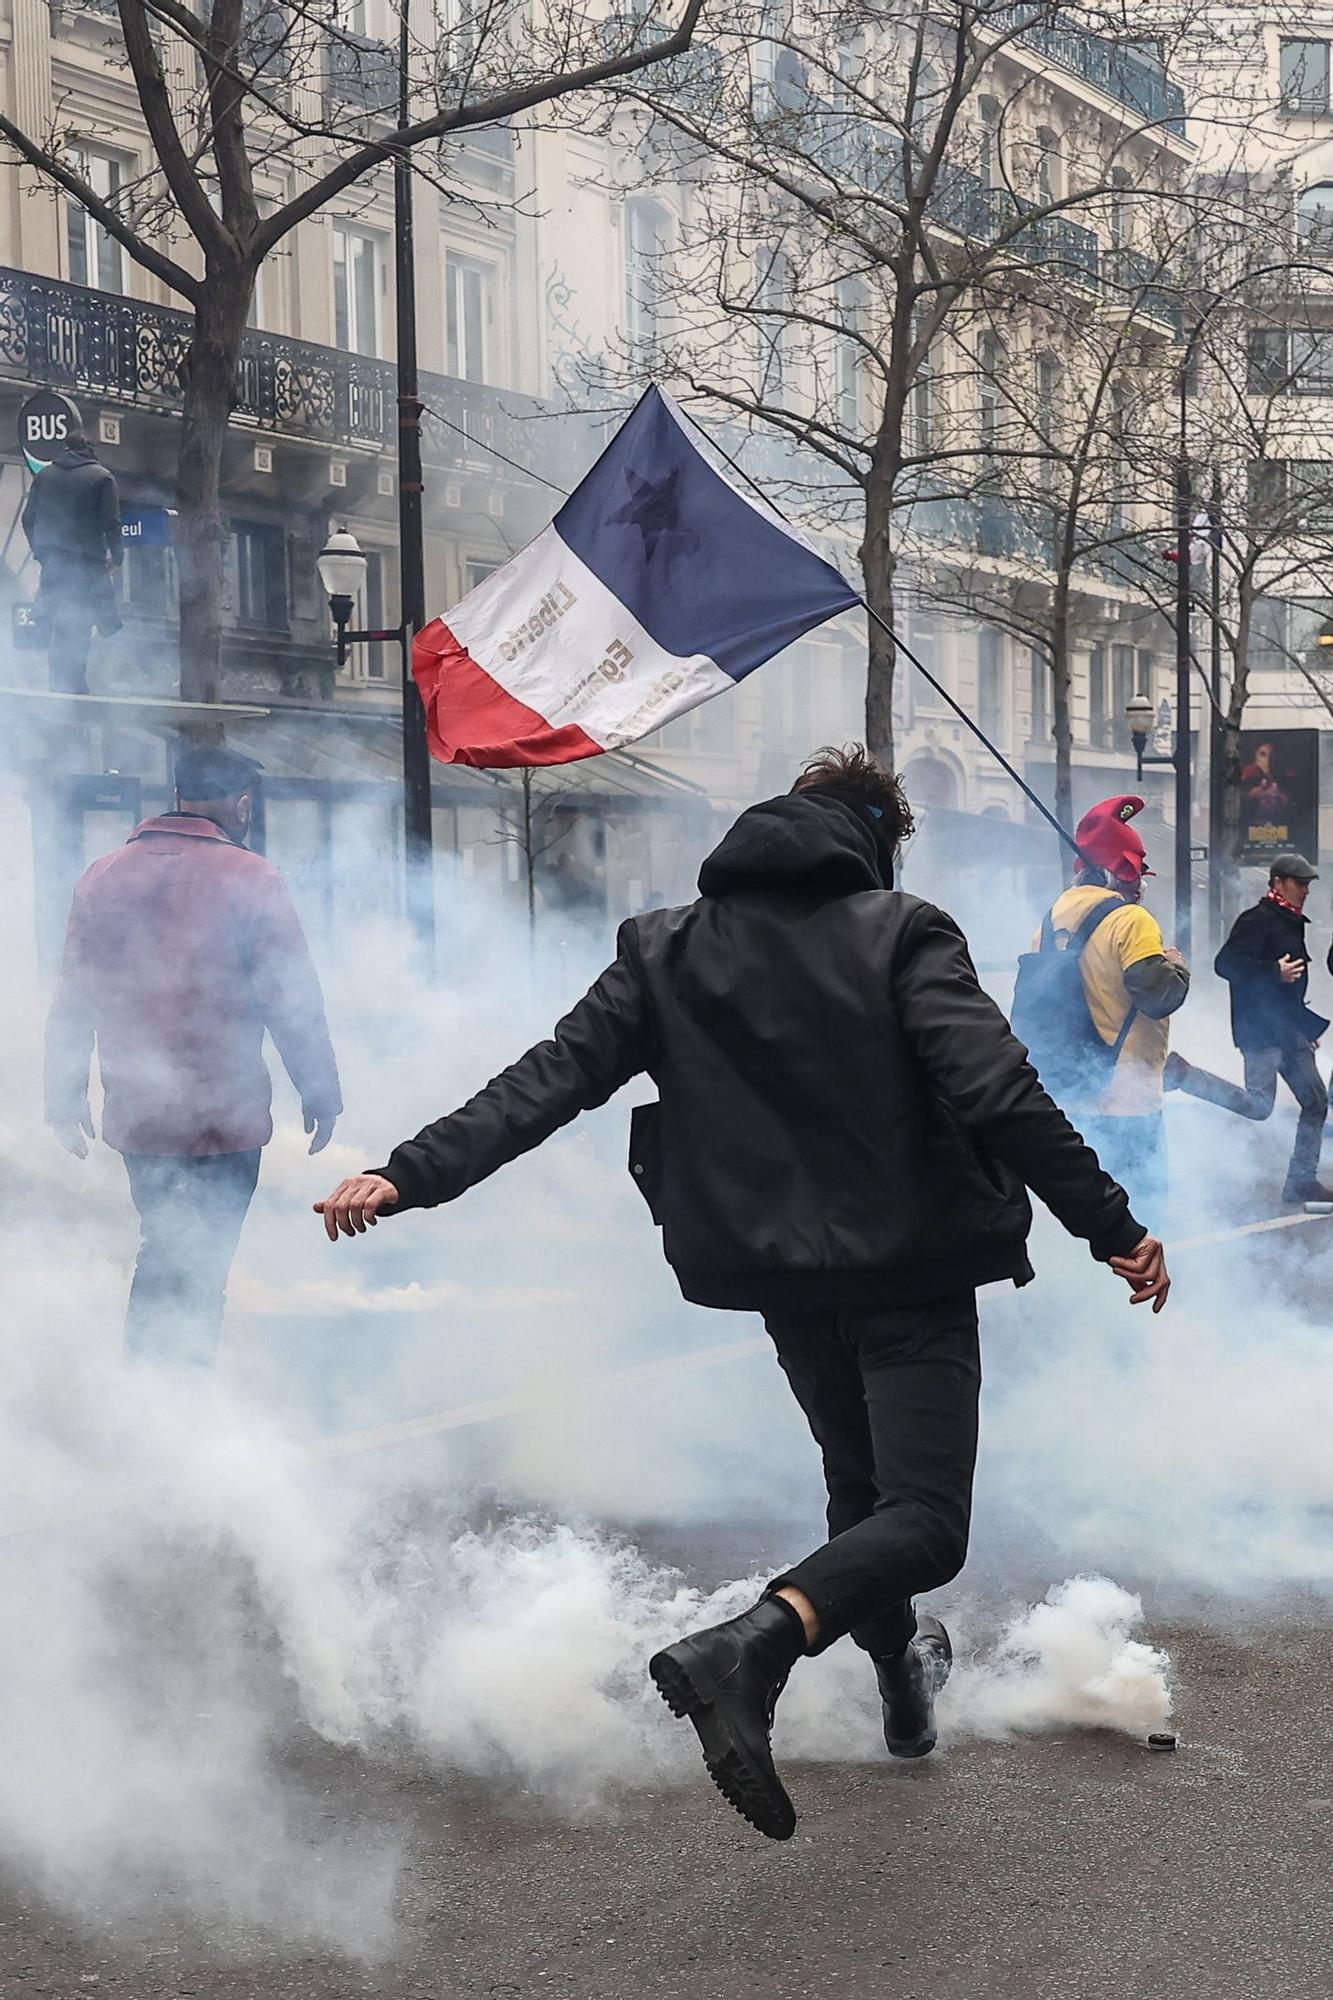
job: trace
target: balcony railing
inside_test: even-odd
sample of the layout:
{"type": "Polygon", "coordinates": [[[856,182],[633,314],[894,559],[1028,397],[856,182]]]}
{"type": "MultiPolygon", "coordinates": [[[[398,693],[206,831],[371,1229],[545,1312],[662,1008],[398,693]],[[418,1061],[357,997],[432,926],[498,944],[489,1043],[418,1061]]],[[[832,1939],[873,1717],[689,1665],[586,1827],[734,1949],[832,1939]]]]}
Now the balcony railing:
{"type": "MultiPolygon", "coordinates": [[[[168,414],[181,413],[191,325],[189,314],[0,267],[0,378],[168,414]]],[[[233,424],[336,447],[387,448],[396,438],[396,371],[391,363],[252,330],[244,338],[233,424]]],[[[426,444],[432,463],[456,470],[484,467],[497,484],[511,482],[515,469],[568,486],[594,455],[570,420],[552,418],[543,404],[515,392],[423,373],[422,399],[440,415],[425,418],[426,444]]]]}
{"type": "Polygon", "coordinates": [[[1183,317],[1182,298],[1170,289],[1170,277],[1150,253],[1127,247],[1120,247],[1106,252],[1103,259],[1103,285],[1108,306],[1118,305],[1137,316],[1149,318],[1179,334],[1183,317]]]}
{"type": "Polygon", "coordinates": [[[1185,134],[1185,103],[1183,89],[1169,79],[1159,56],[1141,43],[1123,42],[1044,19],[1039,9],[1021,4],[987,11],[984,24],[1010,34],[1017,28],[1022,43],[1133,111],[1146,122],[1159,124],[1179,137],[1185,134]]]}
{"type": "Polygon", "coordinates": [[[1093,290],[1099,285],[1101,247],[1094,231],[1062,214],[1024,214],[1023,206],[1008,189],[987,186],[974,172],[958,167],[946,167],[941,173],[929,212],[937,225],[986,244],[1008,233],[1011,253],[1030,262],[1049,265],[1093,290]]]}

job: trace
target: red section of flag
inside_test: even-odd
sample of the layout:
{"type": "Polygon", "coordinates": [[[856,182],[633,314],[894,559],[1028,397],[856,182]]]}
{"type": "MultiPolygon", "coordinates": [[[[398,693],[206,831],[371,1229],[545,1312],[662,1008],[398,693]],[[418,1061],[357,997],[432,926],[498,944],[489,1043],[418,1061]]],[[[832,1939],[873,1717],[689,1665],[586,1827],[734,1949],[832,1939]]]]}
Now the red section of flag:
{"type": "Polygon", "coordinates": [[[515,699],[474,660],[441,619],[434,620],[417,635],[413,648],[413,671],[426,711],[428,746],[436,760],[479,768],[504,768],[558,764],[603,754],[604,746],[576,725],[554,728],[535,711],[515,699]]]}

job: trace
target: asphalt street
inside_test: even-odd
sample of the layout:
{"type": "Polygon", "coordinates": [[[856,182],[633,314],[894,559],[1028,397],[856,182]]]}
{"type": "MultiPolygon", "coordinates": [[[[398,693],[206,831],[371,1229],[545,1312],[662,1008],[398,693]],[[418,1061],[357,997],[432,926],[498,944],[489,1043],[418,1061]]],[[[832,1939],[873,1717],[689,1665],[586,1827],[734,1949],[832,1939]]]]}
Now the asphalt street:
{"type": "Polygon", "coordinates": [[[1132,1993],[1144,2000],[1316,2000],[1333,1993],[1333,1929],[1328,1892],[1333,1846],[1329,1640],[1308,1626],[1226,1641],[1200,1628],[1164,1633],[1177,1659],[1184,1707],[1180,1750],[1158,1755],[1131,1739],[1098,1733],[960,1746],[919,1767],[802,1765],[787,1772],[802,1815],[796,1839],[781,1847],[749,1834],[703,1780],[660,1795],[631,1796],[596,1824],[565,1825],[500,1789],[443,1781],[420,1769],[373,1769],[306,1740],[288,1750],[315,1809],[338,1814],[370,1842],[387,1823],[410,1828],[392,1957],[363,1967],[200,1934],[184,1915],[160,1906],[113,1939],[99,1933],[95,1911],[76,1926],[9,1890],[0,1896],[0,1996],[111,1995],[133,2000],[262,1995],[289,2000],[444,2000],[444,1996],[586,1995],[588,2000],[708,2000],[737,1995],[919,2000],[1077,2000],[1132,1993]]]}
{"type": "MultiPolygon", "coordinates": [[[[701,1771],[677,1785],[614,1794],[585,1819],[563,1814],[498,1777],[483,1783],[382,1746],[373,1758],[327,1745],[287,1712],[271,1749],[284,1771],[297,1841],[337,1828],[372,1867],[390,1844],[401,1844],[392,1935],[375,1958],[359,1961],[208,1922],[159,1888],[126,1914],[45,1899],[39,1883],[0,1872],[0,1998],[198,2000],[453,2000],[453,1996],[577,1996],[579,2000],[797,2000],[826,1995],[865,2000],[1326,2000],[1333,1995],[1333,1762],[1333,1651],[1318,1602],[1288,1593],[1267,1621],[1233,1629],[1233,1612],[1204,1598],[1168,1617],[1148,1593],[1148,1637],[1172,1653],[1180,1742],[1175,1753],[1155,1753],[1134,1736],[1089,1731],[946,1743],[927,1764],[783,1762],[801,1822],[789,1845],[766,1843],[730,1814],[701,1771]]],[[[735,1537],[721,1524],[645,1531],[647,1552],[706,1583],[737,1573],[735,1537]]],[[[1281,1263],[1264,1267],[1313,1317],[1326,1290],[1333,1223],[1281,1235],[1281,1263]]],[[[988,1547],[984,1533],[970,1574],[979,1590],[1043,1588],[1051,1576],[1042,1554],[988,1547]]],[[[765,1555],[762,1523],[744,1530],[746,1558],[765,1555]]]]}

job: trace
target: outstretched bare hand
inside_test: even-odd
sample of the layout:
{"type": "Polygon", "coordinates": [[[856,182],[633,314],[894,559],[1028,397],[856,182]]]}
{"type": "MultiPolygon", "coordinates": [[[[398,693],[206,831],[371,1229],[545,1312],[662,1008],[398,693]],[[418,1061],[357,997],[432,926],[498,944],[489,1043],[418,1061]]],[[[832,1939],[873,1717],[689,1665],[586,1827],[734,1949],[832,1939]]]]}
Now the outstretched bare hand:
{"type": "Polygon", "coordinates": [[[399,1198],[398,1190],[386,1179],[376,1174],[365,1174],[345,1179],[326,1200],[313,1203],[314,1211],[322,1216],[329,1240],[335,1243],[340,1232],[349,1237],[375,1226],[379,1212],[396,1204],[399,1198]]]}
{"type": "Polygon", "coordinates": [[[1151,1300],[1154,1313],[1160,1312],[1170,1291],[1171,1281],[1167,1270],[1163,1245],[1151,1235],[1145,1235],[1130,1256],[1110,1258],[1110,1268],[1125,1280],[1131,1288],[1131,1304],[1136,1305],[1151,1300]]]}

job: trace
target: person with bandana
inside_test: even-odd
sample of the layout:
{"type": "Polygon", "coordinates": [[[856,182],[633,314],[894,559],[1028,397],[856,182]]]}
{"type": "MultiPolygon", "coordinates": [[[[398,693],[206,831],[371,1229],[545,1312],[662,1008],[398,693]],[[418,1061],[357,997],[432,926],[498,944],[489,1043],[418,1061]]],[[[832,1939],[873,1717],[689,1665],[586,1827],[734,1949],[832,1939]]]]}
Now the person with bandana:
{"type": "Polygon", "coordinates": [[[738,1617],[663,1647],[648,1670],[672,1712],[694,1724],[711,1776],[731,1805],[767,1837],[790,1838],[797,1820],[769,1746],[773,1711],[795,1661],[850,1635],[875,1663],[889,1753],[920,1758],[935,1746],[934,1698],[950,1667],[949,1637],[938,1618],[915,1613],[914,1595],[946,1584],[963,1565],[968,1538],[980,1384],[976,1287],[992,1281],[1028,1282],[1029,1188],[1155,1311],[1170,1289],[1161,1246],[1042,1087],[1000,1010],[981,988],[960,930],[942,910],[893,888],[897,853],[913,822],[898,781],[862,749],[820,751],[785,795],[748,808],[704,862],[693,904],[643,913],[620,927],[616,959],[553,1032],[463,1106],[397,1147],[382,1168],[346,1179],[317,1208],[331,1241],[360,1233],[386,1215],[449,1202],[645,1071],[659,1094],[631,1117],[630,1163],[686,1299],[718,1309],[759,1312],[824,1459],[829,1542],[774,1578],[758,1604],[738,1617]]]}
{"type": "Polygon", "coordinates": [[[1299,1105],[1299,1119],[1282,1198],[1290,1206],[1333,1202],[1333,1193],[1319,1181],[1319,1161],[1328,1104],[1315,1053],[1329,1022],[1307,1006],[1309,967],[1306,903],[1317,872],[1303,855],[1289,851],[1273,858],[1268,889],[1258,903],[1240,914],[1215,960],[1215,970],[1229,985],[1233,1040],[1244,1061],[1244,1085],[1217,1076],[1173,1054],[1166,1067],[1165,1085],[1255,1121],[1268,1120],[1274,1109],[1279,1077],[1286,1083],[1299,1105]]]}

